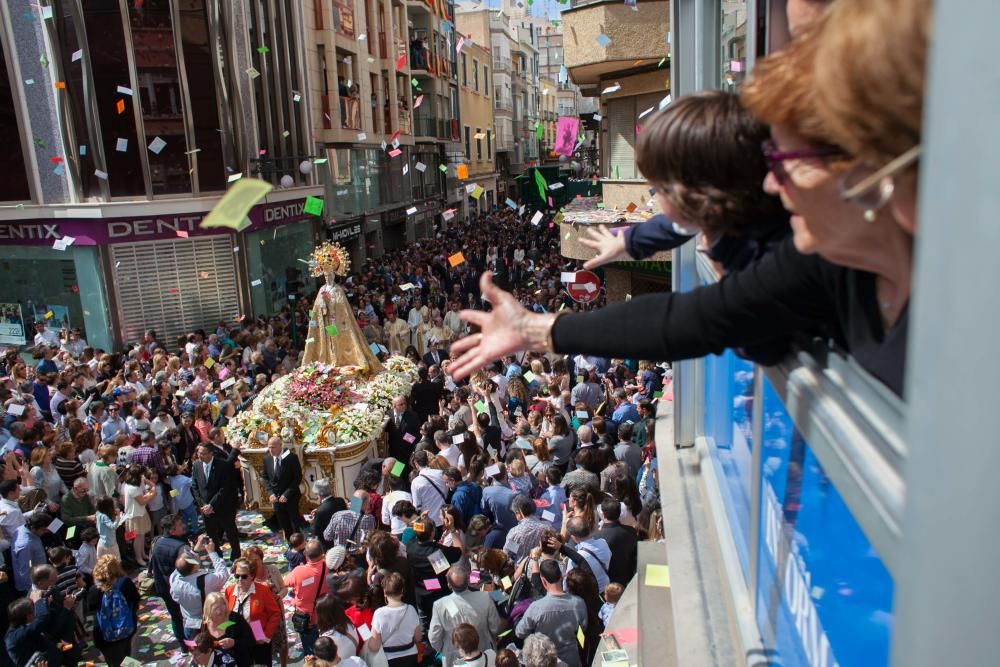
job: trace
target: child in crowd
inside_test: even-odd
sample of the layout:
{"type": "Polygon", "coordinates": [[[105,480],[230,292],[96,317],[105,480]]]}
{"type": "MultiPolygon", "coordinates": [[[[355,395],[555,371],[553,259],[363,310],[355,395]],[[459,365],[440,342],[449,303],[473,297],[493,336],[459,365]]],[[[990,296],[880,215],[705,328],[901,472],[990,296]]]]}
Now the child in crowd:
{"type": "Polygon", "coordinates": [[[167,471],[167,478],[170,485],[174,513],[181,516],[187,526],[189,534],[196,534],[198,530],[198,517],[191,489],[192,481],[191,477],[185,474],[186,468],[175,464],[170,466],[167,471]]]}
{"type": "Polygon", "coordinates": [[[48,553],[49,561],[56,568],[58,573],[56,587],[59,592],[65,595],[69,594],[85,586],[85,582],[75,563],[71,550],[62,546],[49,548],[48,553]]]}
{"type": "Polygon", "coordinates": [[[598,614],[605,626],[607,626],[613,614],[617,604],[623,594],[624,588],[621,584],[612,582],[606,586],[604,592],[605,602],[600,609],[598,614]]]}
{"type": "Polygon", "coordinates": [[[295,532],[289,538],[289,543],[290,547],[285,556],[289,566],[289,570],[305,563],[305,558],[304,553],[306,541],[304,535],[299,532],[295,532]]]}
{"type": "Polygon", "coordinates": [[[460,623],[453,629],[450,640],[458,651],[459,656],[454,665],[464,667],[493,667],[496,663],[496,654],[493,649],[479,650],[480,638],[479,633],[473,625],[466,623],[460,623]]]}
{"type": "Polygon", "coordinates": [[[529,497],[533,497],[533,489],[535,485],[535,479],[528,471],[522,454],[519,450],[515,450],[508,454],[508,464],[509,482],[512,489],[517,493],[525,495],[529,497]]]}
{"type": "Polygon", "coordinates": [[[113,498],[106,496],[101,496],[97,501],[95,507],[97,511],[97,530],[99,537],[97,548],[97,557],[110,554],[120,560],[121,556],[118,546],[116,535],[118,513],[118,508],[113,498]]]}
{"type": "Polygon", "coordinates": [[[86,527],[80,535],[81,541],[80,547],[77,552],[75,560],[77,569],[83,577],[88,588],[93,584],[93,573],[97,560],[97,549],[99,537],[97,529],[93,527],[86,527]]]}

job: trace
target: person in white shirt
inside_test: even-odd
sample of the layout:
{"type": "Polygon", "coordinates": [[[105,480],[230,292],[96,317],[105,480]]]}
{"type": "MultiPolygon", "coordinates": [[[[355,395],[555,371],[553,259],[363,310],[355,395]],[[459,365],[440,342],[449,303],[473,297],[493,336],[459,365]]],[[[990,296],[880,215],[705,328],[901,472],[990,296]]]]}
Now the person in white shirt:
{"type": "MultiPolygon", "coordinates": [[[[610,582],[608,571],[611,559],[611,551],[606,541],[602,538],[592,537],[589,527],[583,517],[571,517],[567,523],[566,530],[577,551],[587,560],[598,584],[598,590],[603,591],[610,582]]],[[[573,568],[572,560],[567,567],[567,572],[573,568]]]]}
{"type": "Polygon", "coordinates": [[[172,416],[165,410],[160,409],[157,413],[157,416],[150,423],[150,428],[158,439],[162,437],[168,430],[176,428],[176,424],[172,416]]]}
{"type": "Polygon", "coordinates": [[[452,467],[457,467],[461,454],[458,444],[464,441],[464,435],[460,433],[450,437],[445,431],[440,430],[435,432],[433,437],[438,450],[438,455],[446,458],[452,467]]]}
{"type": "Polygon", "coordinates": [[[59,348],[60,344],[58,333],[48,328],[46,324],[43,320],[39,320],[34,323],[35,329],[34,343],[35,347],[45,345],[59,348]]]}
{"type": "Polygon", "coordinates": [[[413,503],[413,497],[409,492],[405,490],[405,482],[401,476],[393,476],[390,474],[388,478],[388,482],[389,493],[383,497],[381,516],[382,524],[390,526],[390,532],[397,537],[401,536],[407,526],[406,522],[401,518],[392,515],[392,510],[396,503],[403,500],[413,503]]]}
{"type": "Polygon", "coordinates": [[[414,505],[418,511],[427,513],[437,526],[443,525],[443,520],[440,509],[446,503],[447,487],[442,471],[430,468],[431,454],[426,450],[421,450],[414,455],[413,462],[417,474],[411,482],[411,491],[414,505]]]}
{"type": "Polygon", "coordinates": [[[82,333],[80,329],[74,327],[71,331],[67,340],[62,345],[62,350],[66,352],[76,359],[80,357],[88,345],[86,340],[82,338],[82,333]]]}
{"type": "Polygon", "coordinates": [[[205,534],[201,534],[194,546],[194,552],[206,552],[212,562],[213,569],[209,572],[201,572],[197,557],[182,551],[175,564],[175,570],[170,576],[169,580],[171,597],[177,602],[181,609],[186,639],[193,639],[201,628],[203,611],[203,599],[208,593],[221,592],[230,575],[227,564],[216,551],[214,543],[205,534]],[[198,587],[198,578],[204,576],[202,587],[198,587]]]}

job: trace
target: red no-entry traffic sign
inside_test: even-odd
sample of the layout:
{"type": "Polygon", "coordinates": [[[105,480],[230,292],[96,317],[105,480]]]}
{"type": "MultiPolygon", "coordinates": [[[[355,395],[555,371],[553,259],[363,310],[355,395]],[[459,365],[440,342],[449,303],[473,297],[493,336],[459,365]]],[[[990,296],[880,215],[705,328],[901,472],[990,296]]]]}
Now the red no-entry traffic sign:
{"type": "Polygon", "coordinates": [[[575,272],[573,279],[565,281],[567,291],[573,300],[579,303],[590,303],[596,300],[600,294],[601,286],[600,280],[597,275],[590,271],[583,270],[575,272]]]}

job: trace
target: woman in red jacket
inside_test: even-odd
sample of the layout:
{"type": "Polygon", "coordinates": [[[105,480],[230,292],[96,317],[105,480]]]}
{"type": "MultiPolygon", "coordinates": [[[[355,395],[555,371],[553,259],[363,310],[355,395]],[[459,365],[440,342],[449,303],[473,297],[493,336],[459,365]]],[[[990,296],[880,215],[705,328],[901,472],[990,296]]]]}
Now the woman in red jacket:
{"type": "Polygon", "coordinates": [[[252,565],[248,560],[242,558],[235,561],[233,567],[236,583],[226,587],[225,596],[230,609],[242,615],[250,625],[257,641],[253,651],[253,664],[271,664],[272,647],[271,641],[278,626],[282,611],[274,594],[269,587],[255,583],[256,574],[252,565]]]}

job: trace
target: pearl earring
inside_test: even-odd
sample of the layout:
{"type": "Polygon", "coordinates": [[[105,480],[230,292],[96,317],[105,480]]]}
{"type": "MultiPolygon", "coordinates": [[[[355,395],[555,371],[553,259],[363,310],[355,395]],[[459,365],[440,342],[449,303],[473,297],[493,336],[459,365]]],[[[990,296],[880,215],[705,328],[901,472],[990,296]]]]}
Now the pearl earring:
{"type": "Polygon", "coordinates": [[[876,211],[873,209],[865,209],[863,216],[866,222],[870,223],[874,223],[876,219],[876,211]]]}

